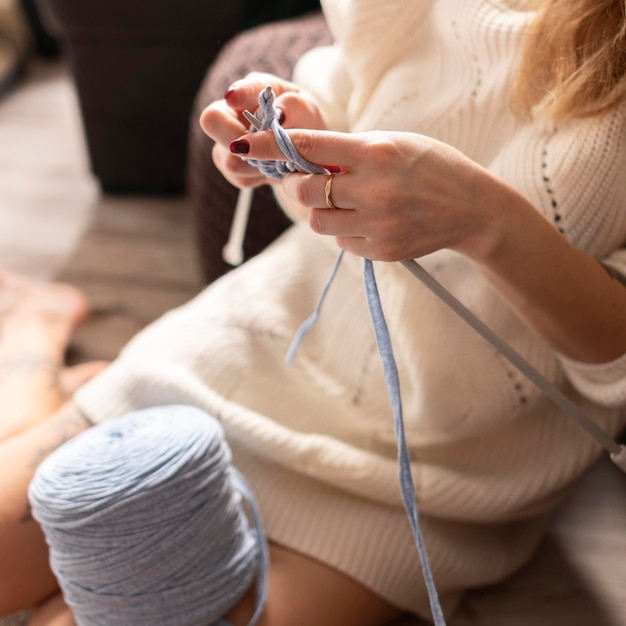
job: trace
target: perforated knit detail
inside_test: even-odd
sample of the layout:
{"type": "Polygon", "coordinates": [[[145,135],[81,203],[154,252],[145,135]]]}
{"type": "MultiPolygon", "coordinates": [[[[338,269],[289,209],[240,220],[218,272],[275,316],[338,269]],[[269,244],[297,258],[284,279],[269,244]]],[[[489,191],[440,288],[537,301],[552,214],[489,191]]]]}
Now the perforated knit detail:
{"type": "Polygon", "coordinates": [[[512,398],[514,399],[514,406],[512,406],[512,411],[521,411],[525,409],[529,402],[529,395],[531,384],[518,370],[513,367],[500,355],[496,355],[496,358],[502,361],[502,367],[506,373],[506,377],[510,384],[512,398]]]}
{"type": "Polygon", "coordinates": [[[555,226],[562,234],[565,234],[565,230],[563,222],[563,217],[559,209],[559,206],[550,176],[549,153],[547,146],[543,150],[541,155],[542,159],[541,165],[542,175],[542,179],[545,185],[545,191],[548,197],[548,202],[550,207],[552,219],[555,226]]]}
{"type": "Polygon", "coordinates": [[[474,68],[475,77],[473,86],[471,89],[471,97],[475,99],[478,95],[482,84],[482,71],[480,61],[477,54],[470,47],[466,45],[462,37],[458,22],[454,18],[451,22],[452,29],[459,44],[466,53],[471,61],[474,68]]]}

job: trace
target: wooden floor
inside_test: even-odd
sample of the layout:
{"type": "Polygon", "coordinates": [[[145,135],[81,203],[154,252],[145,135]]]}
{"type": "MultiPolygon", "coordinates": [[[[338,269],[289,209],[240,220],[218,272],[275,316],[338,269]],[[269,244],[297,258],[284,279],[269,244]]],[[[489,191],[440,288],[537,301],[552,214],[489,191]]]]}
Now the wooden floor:
{"type": "MultiPolygon", "coordinates": [[[[147,322],[196,293],[201,283],[194,250],[193,219],[186,198],[104,197],[90,174],[72,83],[62,63],[36,63],[22,87],[0,101],[0,263],[36,277],[59,277],[80,284],[91,297],[96,313],[80,332],[69,356],[75,361],[113,358],[121,345],[147,322]]],[[[559,514],[545,543],[529,565],[503,585],[470,594],[448,626],[626,626],[626,478],[605,457],[583,482],[559,514]]]]}
{"type": "Polygon", "coordinates": [[[0,262],[17,270],[39,277],[49,277],[56,274],[78,242],[99,200],[97,184],[89,174],[75,96],[70,79],[62,66],[56,63],[36,63],[29,67],[28,79],[16,89],[0,99],[0,262]]]}
{"type": "Polygon", "coordinates": [[[189,299],[202,285],[196,260],[192,215],[185,197],[127,196],[107,196],[101,193],[97,182],[90,173],[76,96],[69,74],[61,62],[37,62],[31,67],[26,82],[0,102],[0,264],[38,278],[59,278],[80,285],[91,298],[95,314],[79,332],[69,355],[71,361],[114,358],[121,346],[142,327],[165,311],[189,299]]]}

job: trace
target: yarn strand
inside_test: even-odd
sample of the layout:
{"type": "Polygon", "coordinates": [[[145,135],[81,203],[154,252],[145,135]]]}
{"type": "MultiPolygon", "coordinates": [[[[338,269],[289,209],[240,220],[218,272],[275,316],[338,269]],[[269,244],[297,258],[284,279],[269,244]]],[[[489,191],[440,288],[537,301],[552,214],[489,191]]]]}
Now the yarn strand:
{"type": "Polygon", "coordinates": [[[399,476],[402,498],[411,526],[418,551],[435,626],[445,626],[445,620],[438,596],[433,574],[419,522],[419,514],[415,494],[415,488],[411,472],[410,458],[405,433],[398,371],[377,285],[372,260],[364,259],[365,286],[368,303],[383,367],[386,382],[394,416],[399,462],[399,476]]]}
{"type": "MultiPolygon", "coordinates": [[[[364,271],[365,285],[368,303],[386,379],[394,416],[398,449],[399,481],[404,505],[418,551],[435,626],[445,626],[445,619],[441,607],[419,522],[419,516],[411,470],[410,458],[404,428],[398,371],[375,279],[372,261],[365,258],[364,271]]],[[[280,126],[271,88],[267,88],[259,94],[260,115],[261,125],[253,124],[259,130],[272,129],[279,147],[288,160],[288,162],[247,160],[271,178],[281,179],[289,173],[300,171],[316,174],[329,174],[328,170],[308,162],[300,156],[285,130],[280,126]]],[[[328,291],[336,275],[344,253],[340,251],[313,313],[300,327],[287,353],[286,362],[292,361],[301,342],[316,323],[328,291]]]]}
{"type": "MultiPolygon", "coordinates": [[[[271,87],[267,87],[259,95],[259,107],[254,115],[248,111],[243,112],[244,116],[250,123],[249,131],[254,132],[262,130],[271,130],[274,134],[277,144],[288,159],[287,161],[263,161],[251,159],[245,159],[248,163],[256,167],[267,177],[272,179],[281,180],[288,174],[296,172],[305,172],[317,174],[330,174],[328,170],[310,162],[302,157],[293,144],[289,136],[279,123],[279,110],[274,106],[275,95],[271,87]]],[[[239,191],[228,240],[222,251],[222,257],[225,262],[233,266],[240,265],[244,259],[244,242],[254,193],[254,189],[243,189],[239,191]]]]}

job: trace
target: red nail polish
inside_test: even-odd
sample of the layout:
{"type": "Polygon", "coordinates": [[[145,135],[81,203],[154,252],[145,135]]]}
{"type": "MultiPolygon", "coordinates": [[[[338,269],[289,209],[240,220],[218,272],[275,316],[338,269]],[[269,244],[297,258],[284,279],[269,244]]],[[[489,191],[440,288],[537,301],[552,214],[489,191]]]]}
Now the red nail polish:
{"type": "Polygon", "coordinates": [[[243,139],[244,140],[236,140],[230,143],[230,151],[234,154],[239,155],[243,155],[248,154],[250,149],[250,145],[247,140],[243,139]]]}
{"type": "Polygon", "coordinates": [[[331,173],[338,174],[342,172],[341,167],[333,165],[323,165],[322,167],[326,169],[331,173]]]}
{"type": "Polygon", "coordinates": [[[233,85],[232,85],[225,91],[224,98],[227,102],[228,101],[230,97],[231,97],[235,90],[235,86],[233,85]]]}

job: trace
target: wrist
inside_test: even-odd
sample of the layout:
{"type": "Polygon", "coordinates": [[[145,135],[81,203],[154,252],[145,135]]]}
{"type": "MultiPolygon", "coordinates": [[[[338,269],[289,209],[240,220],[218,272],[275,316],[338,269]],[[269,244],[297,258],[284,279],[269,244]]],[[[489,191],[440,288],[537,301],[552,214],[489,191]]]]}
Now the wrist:
{"type": "Polygon", "coordinates": [[[481,169],[477,172],[473,185],[472,204],[474,209],[468,212],[468,220],[465,233],[455,250],[477,264],[488,267],[497,263],[504,253],[510,252],[515,246],[519,236],[520,221],[519,216],[525,212],[534,210],[525,198],[505,182],[494,177],[490,172],[481,169]]]}

